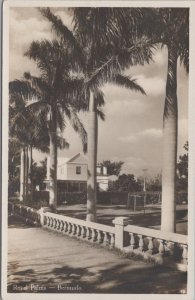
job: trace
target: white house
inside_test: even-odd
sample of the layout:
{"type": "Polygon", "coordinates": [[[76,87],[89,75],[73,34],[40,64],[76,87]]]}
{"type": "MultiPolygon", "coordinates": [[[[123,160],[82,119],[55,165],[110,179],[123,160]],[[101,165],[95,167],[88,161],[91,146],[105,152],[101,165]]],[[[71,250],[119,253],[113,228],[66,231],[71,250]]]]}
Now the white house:
{"type": "MultiPolygon", "coordinates": [[[[87,185],[88,173],[87,162],[87,158],[79,153],[71,158],[58,157],[57,173],[58,187],[58,192],[62,192],[66,191],[71,192],[86,191],[87,185]]],[[[107,169],[105,166],[97,165],[97,180],[98,186],[100,191],[107,191],[108,187],[109,176],[107,174],[107,169]]],[[[49,180],[50,169],[50,159],[48,156],[47,161],[47,177],[46,184],[49,180]]]]}

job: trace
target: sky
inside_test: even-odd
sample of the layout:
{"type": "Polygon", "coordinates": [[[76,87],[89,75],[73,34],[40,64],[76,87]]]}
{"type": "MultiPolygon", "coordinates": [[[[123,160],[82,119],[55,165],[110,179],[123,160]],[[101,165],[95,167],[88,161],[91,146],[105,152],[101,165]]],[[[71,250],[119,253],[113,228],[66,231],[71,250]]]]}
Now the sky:
{"type": "MultiPolygon", "coordinates": [[[[106,103],[104,110],[106,118],[104,122],[99,119],[98,130],[98,163],[103,160],[124,161],[122,172],[138,175],[142,174],[142,169],[147,169],[148,174],[154,175],[162,171],[162,138],[163,112],[165,93],[167,66],[167,53],[166,48],[155,50],[152,63],[142,66],[136,66],[129,69],[125,70],[125,74],[136,80],[145,90],[147,96],[132,91],[109,84],[104,85],[102,89],[104,93],[106,103]]],[[[10,50],[9,67],[10,81],[16,79],[21,79],[24,72],[29,71],[34,75],[38,75],[38,70],[35,63],[23,55],[33,40],[54,39],[55,35],[51,30],[51,26],[49,22],[43,18],[37,8],[10,8],[10,50]]],[[[178,158],[184,151],[183,147],[188,138],[188,76],[183,68],[178,61],[178,111],[179,115],[178,128],[178,158]]],[[[59,156],[70,157],[82,151],[81,140],[76,132],[67,124],[64,135],[70,144],[69,149],[58,151],[59,156]]],[[[71,29],[72,28],[71,17],[64,8],[53,8],[53,12],[62,18],[63,22],[71,29]]],[[[33,150],[34,159],[38,161],[44,158],[46,154],[33,150]]],[[[87,130],[87,113],[83,113],[79,116],[87,130]]]]}

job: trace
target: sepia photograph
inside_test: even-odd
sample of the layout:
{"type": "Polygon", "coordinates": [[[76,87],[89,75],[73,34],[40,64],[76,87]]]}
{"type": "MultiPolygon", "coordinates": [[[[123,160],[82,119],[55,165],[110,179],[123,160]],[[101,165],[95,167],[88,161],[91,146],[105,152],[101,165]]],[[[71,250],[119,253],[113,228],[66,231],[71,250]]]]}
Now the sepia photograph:
{"type": "Polygon", "coordinates": [[[53,295],[53,299],[59,295],[106,294],[130,295],[179,295],[190,296],[189,281],[193,279],[193,238],[188,234],[194,232],[192,216],[193,200],[189,193],[189,156],[192,150],[189,135],[189,116],[191,96],[189,91],[190,81],[189,48],[192,8],[186,4],[176,5],[154,1],[145,6],[138,2],[110,3],[104,7],[100,1],[95,2],[80,1],[80,5],[61,2],[38,1],[18,5],[11,0],[4,11],[4,23],[6,27],[6,74],[4,82],[7,87],[7,97],[3,98],[4,116],[3,125],[8,129],[4,131],[3,143],[7,144],[5,161],[4,204],[5,210],[3,228],[6,243],[3,247],[5,260],[4,269],[6,299],[14,299],[18,296],[53,295]],[[191,255],[188,259],[188,243],[191,255]]]}

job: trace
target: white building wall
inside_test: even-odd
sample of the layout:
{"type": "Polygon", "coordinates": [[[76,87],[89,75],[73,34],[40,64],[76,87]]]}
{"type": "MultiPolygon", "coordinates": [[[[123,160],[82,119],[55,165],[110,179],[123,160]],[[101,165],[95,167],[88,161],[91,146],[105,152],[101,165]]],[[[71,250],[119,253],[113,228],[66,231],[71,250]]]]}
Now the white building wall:
{"type": "MultiPolygon", "coordinates": [[[[69,162],[68,161],[63,164],[64,159],[58,158],[58,164],[60,164],[57,168],[57,178],[58,180],[79,181],[87,181],[88,177],[87,163],[85,163],[83,158],[78,157],[76,160],[69,162]],[[76,174],[76,169],[77,165],[81,167],[81,174],[76,174]]],[[[103,168],[98,165],[97,168],[97,181],[99,185],[99,189],[102,191],[107,191],[108,189],[108,185],[109,177],[105,175],[107,175],[107,169],[108,168],[104,167],[103,168]]],[[[50,160],[49,155],[47,158],[47,180],[49,180],[50,160]]]]}
{"type": "Polygon", "coordinates": [[[67,166],[67,178],[68,180],[81,181],[87,181],[87,164],[72,163],[68,163],[67,166]],[[76,167],[80,167],[81,169],[81,174],[76,174],[76,167]]]}
{"type": "Polygon", "coordinates": [[[57,171],[57,179],[60,180],[65,180],[69,179],[67,177],[67,166],[66,164],[64,165],[58,166],[57,171]]]}
{"type": "Polygon", "coordinates": [[[99,186],[99,190],[102,191],[107,191],[108,189],[108,176],[97,176],[97,182],[99,186]]]}

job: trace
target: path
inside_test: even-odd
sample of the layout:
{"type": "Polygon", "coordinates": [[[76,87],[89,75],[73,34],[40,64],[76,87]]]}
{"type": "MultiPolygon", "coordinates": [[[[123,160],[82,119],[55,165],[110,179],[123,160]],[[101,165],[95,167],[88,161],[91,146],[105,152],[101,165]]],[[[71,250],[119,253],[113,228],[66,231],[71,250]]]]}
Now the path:
{"type": "Polygon", "coordinates": [[[134,259],[132,260],[123,257],[112,251],[77,240],[71,238],[58,233],[50,232],[44,229],[26,226],[20,220],[11,217],[8,233],[8,292],[47,292],[54,293],[79,292],[88,293],[92,292],[99,293],[177,293],[186,289],[186,274],[171,270],[167,268],[154,267],[148,263],[134,259]]]}

